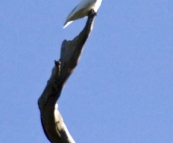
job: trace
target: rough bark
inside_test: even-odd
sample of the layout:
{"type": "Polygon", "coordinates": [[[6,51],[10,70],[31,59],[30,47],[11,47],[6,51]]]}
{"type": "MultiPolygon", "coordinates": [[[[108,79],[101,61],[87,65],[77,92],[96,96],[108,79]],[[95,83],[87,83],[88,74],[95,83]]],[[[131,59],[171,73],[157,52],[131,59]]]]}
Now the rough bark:
{"type": "Polygon", "coordinates": [[[61,49],[61,53],[59,61],[55,61],[55,66],[53,67],[51,76],[47,83],[47,84],[42,94],[38,100],[38,104],[40,111],[40,116],[43,129],[46,136],[51,143],[75,143],[75,142],[69,133],[68,130],[58,109],[58,104],[56,103],[60,96],[63,86],[68,78],[72,73],[76,66],[80,57],[82,50],[86,41],[89,36],[89,35],[92,30],[92,28],[94,20],[96,14],[91,10],[88,15],[88,19],[84,28],[81,32],[79,32],[81,33],[72,40],[68,40],[70,41],[64,40],[62,43],[61,49]]]}

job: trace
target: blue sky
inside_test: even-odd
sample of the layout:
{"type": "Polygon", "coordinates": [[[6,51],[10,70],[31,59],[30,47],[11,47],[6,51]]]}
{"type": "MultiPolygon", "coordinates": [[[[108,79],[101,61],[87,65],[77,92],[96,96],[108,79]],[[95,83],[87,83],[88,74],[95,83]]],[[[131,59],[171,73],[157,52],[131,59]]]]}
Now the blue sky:
{"type": "MultiPolygon", "coordinates": [[[[86,44],[79,63],[76,69],[66,84],[58,102],[60,111],[69,130],[74,139],[78,143],[173,143],[173,1],[169,0],[147,0],[143,1],[131,0],[117,1],[111,0],[103,1],[96,18],[94,28],[86,44]]],[[[22,142],[23,143],[47,143],[48,141],[44,134],[41,126],[37,101],[43,90],[54,66],[54,60],[59,58],[61,42],[65,39],[73,39],[81,30],[85,24],[86,18],[74,22],[65,29],[62,29],[63,24],[69,12],[78,4],[79,0],[49,1],[44,0],[40,1],[36,0],[16,0],[12,1],[6,0],[1,0],[0,5],[0,92],[0,107],[1,111],[0,124],[1,131],[0,135],[0,139],[3,143],[7,143],[11,142],[16,143],[22,142]]]]}

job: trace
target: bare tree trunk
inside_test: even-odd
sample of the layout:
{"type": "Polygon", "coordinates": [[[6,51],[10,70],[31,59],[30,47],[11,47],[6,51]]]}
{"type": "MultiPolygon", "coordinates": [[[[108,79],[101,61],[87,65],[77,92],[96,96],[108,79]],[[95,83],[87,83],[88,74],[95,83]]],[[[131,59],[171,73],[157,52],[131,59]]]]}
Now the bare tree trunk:
{"type": "Polygon", "coordinates": [[[59,61],[55,61],[55,65],[53,69],[52,70],[52,74],[42,94],[38,100],[38,104],[40,111],[41,120],[43,129],[45,134],[51,143],[75,143],[75,142],[68,131],[68,130],[58,109],[58,104],[56,103],[59,98],[64,84],[75,68],[77,64],[85,43],[92,29],[93,24],[96,13],[92,10],[91,10],[88,15],[88,19],[86,24],[84,28],[80,34],[71,41],[64,40],[61,47],[61,52],[60,59],[59,61]]]}

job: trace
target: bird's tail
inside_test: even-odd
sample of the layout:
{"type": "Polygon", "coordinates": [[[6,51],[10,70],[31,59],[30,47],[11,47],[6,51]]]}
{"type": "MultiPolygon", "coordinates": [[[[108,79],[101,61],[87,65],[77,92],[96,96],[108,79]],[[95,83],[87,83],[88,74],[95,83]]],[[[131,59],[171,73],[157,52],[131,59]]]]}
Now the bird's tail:
{"type": "Polygon", "coordinates": [[[73,22],[74,21],[66,21],[64,24],[63,28],[65,28],[73,22]]]}

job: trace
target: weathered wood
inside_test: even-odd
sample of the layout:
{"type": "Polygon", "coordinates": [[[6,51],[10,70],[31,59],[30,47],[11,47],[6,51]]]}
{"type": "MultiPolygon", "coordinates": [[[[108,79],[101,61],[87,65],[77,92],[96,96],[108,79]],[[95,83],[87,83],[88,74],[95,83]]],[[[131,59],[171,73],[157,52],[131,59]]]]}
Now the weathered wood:
{"type": "Polygon", "coordinates": [[[86,24],[84,28],[80,34],[71,41],[64,40],[61,47],[61,52],[60,59],[59,61],[55,61],[55,65],[52,71],[51,77],[48,81],[46,86],[42,94],[38,100],[38,104],[40,111],[41,120],[43,129],[45,134],[51,143],[75,143],[75,142],[69,133],[68,130],[58,109],[58,104],[56,103],[59,98],[64,84],[75,68],[77,64],[81,54],[83,48],[86,41],[89,36],[89,35],[92,30],[92,28],[94,20],[96,13],[92,10],[91,10],[88,15],[88,19],[86,24]]]}

